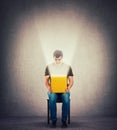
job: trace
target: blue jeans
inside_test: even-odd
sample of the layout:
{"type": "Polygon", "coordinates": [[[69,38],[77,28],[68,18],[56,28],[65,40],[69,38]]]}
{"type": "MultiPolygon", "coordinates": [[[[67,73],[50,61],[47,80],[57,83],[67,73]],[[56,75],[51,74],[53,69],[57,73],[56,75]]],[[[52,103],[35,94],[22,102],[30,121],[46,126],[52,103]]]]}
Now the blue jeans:
{"type": "Polygon", "coordinates": [[[51,115],[51,119],[52,121],[56,121],[57,119],[57,107],[56,102],[58,98],[61,98],[62,100],[62,121],[66,121],[67,119],[68,113],[70,106],[70,93],[52,93],[48,92],[49,102],[49,106],[51,115]]]}

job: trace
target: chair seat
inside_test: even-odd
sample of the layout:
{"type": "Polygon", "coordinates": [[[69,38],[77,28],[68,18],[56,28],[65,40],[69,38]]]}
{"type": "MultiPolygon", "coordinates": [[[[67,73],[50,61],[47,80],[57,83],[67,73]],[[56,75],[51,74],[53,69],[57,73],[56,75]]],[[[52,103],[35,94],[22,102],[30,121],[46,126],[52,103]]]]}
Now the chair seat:
{"type": "Polygon", "coordinates": [[[58,98],[57,101],[57,103],[62,103],[62,99],[60,98],[58,98]]]}

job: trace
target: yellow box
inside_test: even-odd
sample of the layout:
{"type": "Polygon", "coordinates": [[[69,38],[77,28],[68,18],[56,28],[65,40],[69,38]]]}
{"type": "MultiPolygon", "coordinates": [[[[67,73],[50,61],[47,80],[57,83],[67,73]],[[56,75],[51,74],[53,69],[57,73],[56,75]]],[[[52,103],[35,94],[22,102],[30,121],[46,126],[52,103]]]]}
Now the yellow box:
{"type": "Polygon", "coordinates": [[[52,92],[57,93],[64,93],[67,88],[67,76],[51,76],[51,86],[52,92]]]}

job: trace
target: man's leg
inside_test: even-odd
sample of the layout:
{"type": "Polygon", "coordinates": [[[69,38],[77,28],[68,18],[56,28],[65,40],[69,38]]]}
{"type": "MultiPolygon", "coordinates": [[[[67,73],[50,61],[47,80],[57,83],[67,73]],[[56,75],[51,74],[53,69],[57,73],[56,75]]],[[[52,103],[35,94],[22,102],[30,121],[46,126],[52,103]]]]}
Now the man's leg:
{"type": "Polygon", "coordinates": [[[65,124],[65,127],[68,127],[66,126],[66,122],[68,115],[68,113],[70,105],[70,93],[64,93],[61,95],[62,101],[62,116],[63,128],[65,124]]]}
{"type": "Polygon", "coordinates": [[[51,120],[54,122],[58,121],[57,120],[57,108],[56,103],[58,95],[56,93],[52,93],[48,92],[49,101],[49,105],[51,116],[51,120]]]}

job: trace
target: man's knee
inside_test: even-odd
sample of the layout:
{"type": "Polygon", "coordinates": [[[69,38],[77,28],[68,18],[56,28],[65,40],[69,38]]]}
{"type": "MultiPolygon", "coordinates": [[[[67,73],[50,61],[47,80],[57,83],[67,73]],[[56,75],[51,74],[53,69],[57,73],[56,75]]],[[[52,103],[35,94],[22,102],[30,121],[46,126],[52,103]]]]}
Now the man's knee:
{"type": "Polygon", "coordinates": [[[67,103],[69,103],[70,99],[70,94],[68,93],[64,93],[62,96],[62,100],[67,103]]]}
{"type": "Polygon", "coordinates": [[[57,97],[55,93],[51,93],[49,97],[50,100],[54,102],[55,100],[56,102],[57,97]]]}

